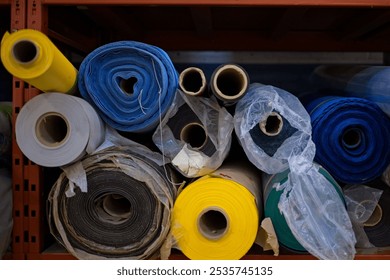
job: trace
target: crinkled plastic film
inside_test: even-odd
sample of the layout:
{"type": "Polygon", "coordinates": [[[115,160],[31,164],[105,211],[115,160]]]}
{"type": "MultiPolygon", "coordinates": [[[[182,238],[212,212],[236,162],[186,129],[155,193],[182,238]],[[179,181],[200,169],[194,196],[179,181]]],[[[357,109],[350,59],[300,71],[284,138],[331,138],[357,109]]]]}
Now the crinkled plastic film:
{"type": "Polygon", "coordinates": [[[12,187],[11,176],[10,172],[6,169],[0,169],[0,259],[4,255],[8,248],[11,242],[11,236],[13,224],[12,215],[12,187]]]}
{"type": "Polygon", "coordinates": [[[215,170],[221,166],[230,149],[231,143],[231,136],[233,129],[233,117],[228,113],[226,109],[220,106],[214,97],[208,98],[188,96],[181,91],[179,89],[174,101],[167,114],[153,135],[153,141],[160,150],[163,155],[167,157],[177,170],[187,177],[199,177],[207,174],[215,170]],[[196,149],[186,142],[174,136],[172,129],[168,125],[170,118],[174,117],[183,106],[188,106],[197,117],[205,132],[207,141],[210,141],[213,146],[213,151],[208,155],[200,149],[196,149]]]}
{"type": "MultiPolygon", "coordinates": [[[[111,246],[100,244],[91,237],[91,240],[78,234],[75,226],[75,222],[69,219],[67,212],[69,199],[63,190],[69,186],[69,181],[64,172],[59,178],[53,187],[49,197],[49,224],[52,232],[59,242],[65,246],[67,250],[75,256],[80,259],[152,259],[160,257],[160,249],[168,234],[170,229],[171,211],[176,194],[176,188],[171,183],[172,177],[169,178],[165,177],[167,171],[169,177],[170,172],[160,166],[152,164],[136,147],[111,147],[100,151],[86,158],[82,161],[82,165],[87,175],[97,172],[113,171],[125,174],[144,185],[153,195],[156,205],[154,217],[152,223],[153,230],[143,236],[140,240],[135,243],[122,246],[111,246]]],[[[107,186],[106,192],[122,193],[121,187],[112,186],[107,186]]],[[[81,195],[76,192],[75,197],[81,195]]],[[[91,193],[90,188],[87,193],[91,193]]],[[[136,210],[134,207],[132,211],[136,210]]]]}
{"type": "Polygon", "coordinates": [[[276,87],[259,84],[252,84],[245,97],[238,102],[235,115],[235,131],[240,142],[250,161],[261,170],[269,174],[275,174],[290,169],[290,173],[287,182],[278,187],[283,193],[278,205],[279,209],[284,216],[289,227],[300,244],[313,255],[321,259],[353,259],[355,254],[355,246],[356,240],[353,232],[352,225],[343,201],[333,186],[318,172],[318,168],[313,163],[315,152],[315,146],[311,138],[311,130],[310,117],[298,99],[290,93],[276,87]],[[297,130],[281,142],[275,153],[271,156],[264,151],[266,147],[256,144],[250,133],[252,129],[266,119],[270,114],[275,112],[282,117],[293,128],[297,130]]]}
{"type": "Polygon", "coordinates": [[[350,185],[343,188],[349,216],[352,222],[356,237],[357,241],[356,248],[371,248],[376,246],[371,244],[364,230],[365,223],[369,220],[378,204],[380,198],[383,192],[383,190],[378,189],[363,185],[350,185]]]}

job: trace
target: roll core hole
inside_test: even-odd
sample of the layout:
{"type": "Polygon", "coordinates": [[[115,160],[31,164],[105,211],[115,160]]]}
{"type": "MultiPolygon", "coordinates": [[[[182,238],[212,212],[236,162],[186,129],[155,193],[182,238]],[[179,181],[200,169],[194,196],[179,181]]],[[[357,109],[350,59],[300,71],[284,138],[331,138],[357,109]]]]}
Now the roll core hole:
{"type": "Polygon", "coordinates": [[[20,63],[28,63],[33,62],[36,58],[38,54],[38,49],[36,45],[32,42],[27,40],[21,40],[23,41],[16,42],[13,47],[12,49],[12,53],[13,55],[15,60],[20,63]]]}
{"type": "Polygon", "coordinates": [[[246,76],[240,69],[232,68],[225,68],[220,71],[216,78],[216,85],[218,89],[224,96],[224,97],[231,98],[235,97],[244,93],[247,87],[247,80],[246,76]]]}
{"type": "Polygon", "coordinates": [[[278,135],[281,131],[283,127],[283,120],[280,115],[274,112],[273,112],[269,114],[267,118],[259,123],[261,131],[265,134],[269,136],[274,136],[278,135]]]}
{"type": "Polygon", "coordinates": [[[56,113],[47,113],[42,116],[38,119],[36,126],[36,136],[39,142],[44,145],[48,147],[57,147],[61,145],[65,142],[69,135],[69,127],[68,123],[64,117],[60,114],[56,113]]]}
{"type": "Polygon", "coordinates": [[[133,94],[134,92],[134,86],[137,82],[137,79],[135,77],[131,77],[128,79],[121,79],[119,83],[119,85],[123,92],[129,95],[133,94]]]}
{"type": "Polygon", "coordinates": [[[223,211],[219,209],[208,209],[203,212],[199,217],[198,222],[198,229],[201,234],[206,238],[212,240],[219,239],[224,236],[228,229],[228,219],[223,211]]]}
{"type": "Polygon", "coordinates": [[[180,133],[180,139],[185,142],[189,144],[192,148],[197,149],[201,149],[206,143],[207,139],[207,135],[205,129],[201,124],[195,123],[191,123],[189,124],[188,124],[184,127],[183,128],[180,133]]]}
{"type": "Polygon", "coordinates": [[[201,73],[198,70],[192,69],[189,70],[183,73],[182,77],[182,81],[181,85],[183,90],[187,92],[197,93],[201,91],[205,85],[204,80],[201,73]]]}
{"type": "Polygon", "coordinates": [[[352,149],[356,148],[360,145],[362,138],[361,140],[362,135],[361,130],[356,128],[352,128],[345,131],[342,135],[342,143],[344,147],[348,149],[352,149]]]}
{"type": "Polygon", "coordinates": [[[106,195],[103,199],[103,208],[105,212],[114,217],[126,219],[130,217],[131,213],[131,206],[130,201],[121,195],[117,194],[109,194],[111,195],[106,195]]]}
{"type": "Polygon", "coordinates": [[[376,225],[382,220],[382,216],[383,214],[382,209],[380,205],[376,205],[376,206],[372,214],[368,220],[364,223],[364,226],[371,227],[376,225]]]}

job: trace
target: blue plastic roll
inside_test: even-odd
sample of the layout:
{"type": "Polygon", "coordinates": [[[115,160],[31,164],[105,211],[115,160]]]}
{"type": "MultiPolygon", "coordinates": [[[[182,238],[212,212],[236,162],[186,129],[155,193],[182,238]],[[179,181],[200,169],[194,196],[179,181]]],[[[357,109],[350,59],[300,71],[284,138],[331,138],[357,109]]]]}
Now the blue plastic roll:
{"type": "Polygon", "coordinates": [[[306,108],[310,114],[312,123],[312,138],[316,146],[316,156],[315,160],[331,173],[334,178],[342,182],[351,184],[368,182],[380,176],[389,164],[390,160],[390,120],[376,104],[366,99],[349,97],[322,97],[310,103],[306,108]]]}
{"type": "Polygon", "coordinates": [[[145,132],[153,130],[157,125],[160,119],[160,115],[164,116],[173,101],[178,85],[178,75],[167,53],[158,47],[135,41],[120,41],[101,46],[89,54],[83,61],[79,70],[79,89],[83,98],[93,105],[104,121],[115,129],[128,132],[145,132]]]}

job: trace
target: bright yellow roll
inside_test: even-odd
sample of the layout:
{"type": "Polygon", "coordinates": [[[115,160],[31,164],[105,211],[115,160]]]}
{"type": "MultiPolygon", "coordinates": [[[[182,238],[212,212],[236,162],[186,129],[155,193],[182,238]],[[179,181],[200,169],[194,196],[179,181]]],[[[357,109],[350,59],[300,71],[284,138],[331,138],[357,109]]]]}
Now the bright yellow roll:
{"type": "Polygon", "coordinates": [[[174,205],[172,223],[172,233],[178,244],[180,250],[190,259],[239,259],[245,255],[254,243],[257,234],[259,222],[259,214],[256,202],[256,197],[244,186],[234,181],[227,179],[205,176],[186,187],[179,195],[174,205]]]}
{"type": "Polygon", "coordinates": [[[27,82],[37,88],[45,92],[50,91],[66,93],[70,93],[76,88],[77,74],[77,70],[57,48],[50,40],[47,36],[39,31],[30,29],[24,29],[11,33],[6,32],[1,41],[1,59],[4,66],[11,74],[27,82]]]}

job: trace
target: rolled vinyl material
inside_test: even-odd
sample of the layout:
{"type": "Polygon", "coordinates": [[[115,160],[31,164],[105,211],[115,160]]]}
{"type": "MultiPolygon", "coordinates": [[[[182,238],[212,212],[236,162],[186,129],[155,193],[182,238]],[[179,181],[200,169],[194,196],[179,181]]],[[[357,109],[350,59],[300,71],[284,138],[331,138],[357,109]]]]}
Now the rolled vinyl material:
{"type": "Polygon", "coordinates": [[[233,105],[240,99],[244,96],[248,88],[250,81],[249,76],[245,70],[245,69],[238,65],[234,64],[223,64],[218,67],[213,73],[210,80],[210,86],[211,90],[216,97],[221,100],[224,106],[229,106],[233,105]]]}
{"type": "MultiPolygon", "coordinates": [[[[278,241],[281,246],[295,252],[306,252],[306,250],[297,240],[294,236],[289,227],[284,217],[280,211],[278,205],[282,192],[277,190],[273,185],[278,184],[283,185],[287,181],[289,173],[289,169],[285,171],[271,176],[263,173],[264,203],[264,216],[271,218],[275,231],[277,235],[278,241]]],[[[319,168],[319,173],[327,179],[337,191],[343,201],[343,195],[341,189],[337,183],[325,169],[319,168]]]]}
{"type": "Polygon", "coordinates": [[[4,255],[8,248],[11,242],[11,236],[13,224],[12,215],[13,210],[12,201],[13,197],[12,196],[12,185],[11,174],[9,170],[2,168],[0,170],[0,259],[4,255]]]}
{"type": "Polygon", "coordinates": [[[84,100],[80,98],[68,95],[57,93],[45,93],[37,96],[32,99],[23,106],[17,118],[15,127],[17,144],[25,155],[32,161],[39,165],[50,167],[54,167],[67,165],[76,161],[86,154],[94,151],[104,140],[104,125],[94,109],[84,100]]]}
{"type": "MultiPolygon", "coordinates": [[[[180,136],[187,125],[192,124],[197,124],[203,127],[202,123],[197,116],[191,109],[187,104],[183,104],[178,110],[178,112],[171,118],[168,120],[167,124],[172,131],[174,136],[178,140],[183,140],[180,136]]],[[[205,132],[206,139],[204,145],[200,146],[198,150],[206,155],[210,157],[216,152],[216,149],[210,138],[209,138],[205,132]]]]}
{"type": "Polygon", "coordinates": [[[30,29],[23,29],[10,34],[7,32],[3,37],[1,44],[1,59],[6,69],[13,75],[27,82],[37,88],[45,92],[50,92],[52,91],[66,93],[71,93],[76,89],[77,75],[77,70],[50,40],[47,36],[39,31],[30,29]]]}
{"type": "Polygon", "coordinates": [[[204,95],[207,88],[207,84],[205,75],[201,68],[193,67],[188,67],[181,72],[179,76],[179,85],[183,92],[186,94],[194,96],[200,96],[204,95]]]}
{"type": "MultiPolygon", "coordinates": [[[[175,203],[173,211],[172,230],[172,234],[177,241],[179,249],[190,259],[239,259],[244,256],[253,244],[257,234],[259,221],[262,215],[262,208],[260,190],[260,183],[256,178],[256,171],[252,174],[249,168],[245,170],[241,167],[228,167],[224,165],[213,174],[204,176],[187,186],[179,195],[175,203]],[[215,238],[211,238],[202,232],[199,226],[201,219],[209,210],[213,211],[217,211],[224,214],[226,223],[223,232],[215,238]],[[242,175],[237,176],[237,173],[242,175]]],[[[213,235],[214,231],[210,229],[210,234],[213,235]]]]}
{"type": "Polygon", "coordinates": [[[145,132],[153,130],[157,125],[160,119],[160,115],[164,116],[172,102],[178,85],[178,75],[168,55],[161,49],[155,46],[133,41],[120,41],[104,45],[91,52],[83,61],[79,70],[79,90],[84,99],[94,106],[103,120],[115,129],[128,132],[145,132]]]}
{"type": "Polygon", "coordinates": [[[377,224],[373,224],[372,226],[365,226],[364,229],[369,239],[370,243],[377,247],[385,247],[390,246],[390,188],[380,180],[376,180],[367,184],[367,185],[371,187],[379,189],[383,191],[378,203],[382,211],[382,216],[380,220],[377,224]]]}
{"type": "Polygon", "coordinates": [[[389,77],[390,71],[390,67],[386,66],[352,65],[323,65],[316,68],[314,72],[313,79],[315,82],[324,88],[327,88],[344,91],[349,96],[364,98],[368,99],[376,103],[390,116],[390,81],[389,77]]]}
{"type": "Polygon", "coordinates": [[[370,181],[380,176],[388,165],[390,161],[390,152],[389,141],[385,140],[390,138],[390,120],[374,102],[360,98],[344,97],[326,97],[315,100],[308,105],[307,109],[311,116],[313,133],[312,134],[313,140],[316,145],[316,161],[320,164],[334,176],[338,180],[345,183],[362,183],[370,181]],[[350,142],[343,141],[350,131],[354,131],[355,136],[359,139],[353,146],[346,145],[350,142]]]}
{"type": "Polygon", "coordinates": [[[76,195],[72,197],[66,197],[65,193],[70,181],[62,174],[53,187],[49,196],[49,223],[51,231],[58,241],[65,246],[67,250],[80,259],[150,259],[159,257],[159,250],[165,239],[170,229],[171,210],[176,194],[176,188],[169,182],[165,170],[149,159],[138,153],[137,149],[133,147],[116,147],[103,150],[84,159],[82,163],[87,175],[88,187],[88,193],[82,193],[76,188],[76,195]],[[110,209],[104,200],[108,197],[113,197],[114,202],[110,209]],[[115,198],[125,200],[125,204],[115,204],[115,198]]]}

